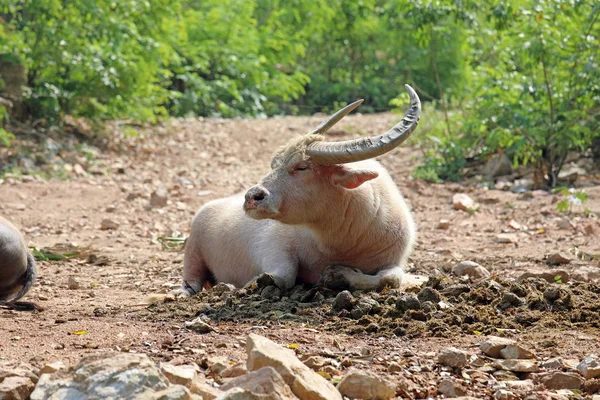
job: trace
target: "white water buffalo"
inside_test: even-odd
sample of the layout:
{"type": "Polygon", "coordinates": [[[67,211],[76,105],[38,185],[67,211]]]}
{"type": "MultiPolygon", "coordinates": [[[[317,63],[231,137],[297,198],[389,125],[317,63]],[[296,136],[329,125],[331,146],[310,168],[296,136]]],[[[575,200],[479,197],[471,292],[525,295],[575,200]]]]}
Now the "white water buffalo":
{"type": "Polygon", "coordinates": [[[208,284],[222,281],[242,288],[262,274],[270,274],[280,288],[292,288],[297,280],[307,283],[320,283],[336,288],[345,286],[356,289],[371,289],[384,286],[399,287],[403,277],[403,265],[412,250],[415,238],[414,221],[403,198],[389,174],[374,158],[391,150],[406,140],[416,128],[421,110],[419,98],[412,88],[406,85],[410,98],[410,108],[402,120],[389,131],[379,136],[332,143],[324,141],[322,134],[359,105],[361,100],[347,106],[322,123],[314,131],[293,140],[273,157],[270,171],[260,182],[245,193],[206,203],[194,217],[190,235],[185,246],[183,284],[174,294],[181,297],[192,296],[208,284]]]}
{"type": "Polygon", "coordinates": [[[14,302],[24,296],[30,288],[34,281],[36,276],[36,265],[33,257],[28,251],[23,238],[19,231],[14,225],[4,218],[0,216],[0,305],[14,302]]]}

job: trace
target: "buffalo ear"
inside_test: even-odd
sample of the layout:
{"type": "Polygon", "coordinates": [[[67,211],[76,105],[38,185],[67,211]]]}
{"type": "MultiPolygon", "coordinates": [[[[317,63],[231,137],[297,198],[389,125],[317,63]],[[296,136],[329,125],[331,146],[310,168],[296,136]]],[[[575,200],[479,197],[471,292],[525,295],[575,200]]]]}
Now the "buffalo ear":
{"type": "Polygon", "coordinates": [[[368,181],[376,178],[379,176],[378,172],[370,170],[362,169],[352,169],[342,166],[341,166],[335,170],[333,176],[333,183],[337,185],[341,186],[347,189],[354,189],[358,187],[364,183],[368,181]]]}

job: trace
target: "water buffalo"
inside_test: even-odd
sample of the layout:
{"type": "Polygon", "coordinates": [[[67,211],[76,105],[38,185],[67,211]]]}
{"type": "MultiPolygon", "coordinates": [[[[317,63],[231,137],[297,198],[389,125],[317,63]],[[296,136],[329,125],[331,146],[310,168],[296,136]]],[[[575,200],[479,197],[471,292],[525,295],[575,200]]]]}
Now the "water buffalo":
{"type": "Polygon", "coordinates": [[[28,251],[23,237],[19,231],[14,225],[4,218],[0,216],[0,305],[15,302],[26,294],[35,280],[36,274],[36,267],[34,258],[28,251]]]}
{"type": "Polygon", "coordinates": [[[395,183],[382,165],[373,159],[391,150],[405,141],[416,128],[421,110],[419,98],[412,87],[405,85],[410,97],[410,108],[402,120],[383,135],[339,142],[325,142],[322,134],[359,105],[362,100],[350,104],[319,125],[314,131],[294,139],[273,157],[270,171],[260,182],[244,193],[206,203],[194,217],[190,235],[185,246],[183,284],[174,294],[180,297],[192,296],[208,284],[224,282],[243,287],[263,274],[269,274],[280,288],[292,288],[298,280],[307,283],[320,283],[335,288],[371,289],[385,286],[399,287],[403,278],[403,265],[412,250],[415,239],[415,228],[412,216],[395,183]]]}

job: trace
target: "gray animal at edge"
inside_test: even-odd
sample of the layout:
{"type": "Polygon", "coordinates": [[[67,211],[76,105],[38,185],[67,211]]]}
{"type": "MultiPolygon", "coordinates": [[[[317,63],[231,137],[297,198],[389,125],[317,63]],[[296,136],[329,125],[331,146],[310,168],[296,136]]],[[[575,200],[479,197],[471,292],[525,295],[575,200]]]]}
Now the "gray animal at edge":
{"type": "Polygon", "coordinates": [[[399,288],[404,277],[403,266],[412,250],[416,234],[413,219],[403,197],[385,168],[373,158],[388,152],[406,140],[416,128],[421,112],[421,104],[414,90],[406,84],[410,99],[410,108],[399,123],[383,135],[339,142],[325,142],[322,134],[363,102],[357,101],[340,110],[309,133],[294,139],[275,155],[271,163],[271,171],[245,193],[212,201],[204,205],[194,217],[190,234],[185,245],[183,283],[173,294],[180,298],[197,294],[206,285],[222,281],[242,288],[264,274],[270,274],[279,288],[291,288],[299,281],[312,284],[319,283],[332,288],[374,289],[386,286],[399,288]]]}
{"type": "Polygon", "coordinates": [[[36,276],[36,266],[34,258],[28,251],[23,237],[19,230],[10,222],[4,218],[0,216],[0,305],[13,303],[21,298],[28,292],[35,280],[36,276]]]}

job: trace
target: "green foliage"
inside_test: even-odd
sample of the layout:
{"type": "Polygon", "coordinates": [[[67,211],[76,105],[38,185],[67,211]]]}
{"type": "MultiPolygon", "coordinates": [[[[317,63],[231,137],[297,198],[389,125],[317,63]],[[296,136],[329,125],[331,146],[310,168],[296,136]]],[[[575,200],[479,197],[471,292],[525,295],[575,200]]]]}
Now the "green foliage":
{"type": "MultiPolygon", "coordinates": [[[[566,197],[557,203],[556,207],[557,211],[565,213],[567,212],[571,213],[574,207],[577,208],[582,208],[588,199],[588,193],[581,189],[578,190],[565,188],[561,188],[559,191],[560,194],[566,197]]],[[[588,215],[589,210],[586,208],[584,208],[584,213],[588,215]]]]}

